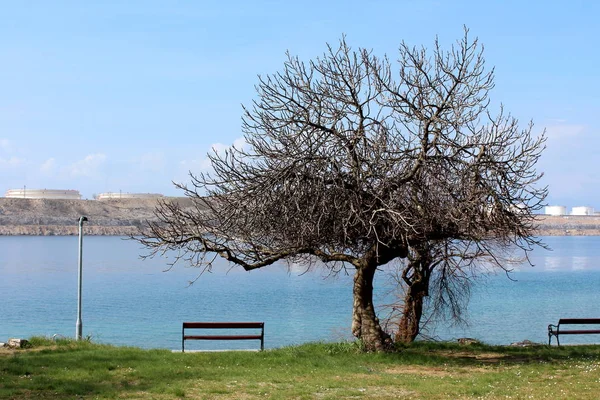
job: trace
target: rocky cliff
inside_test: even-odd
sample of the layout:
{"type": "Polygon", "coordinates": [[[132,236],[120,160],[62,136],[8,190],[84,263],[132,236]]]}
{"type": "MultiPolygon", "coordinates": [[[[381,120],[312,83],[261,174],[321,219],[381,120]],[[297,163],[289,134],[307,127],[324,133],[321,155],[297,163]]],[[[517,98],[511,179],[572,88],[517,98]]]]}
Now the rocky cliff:
{"type": "MultiPolygon", "coordinates": [[[[158,199],[119,199],[102,201],[86,200],[23,199],[5,198],[0,198],[0,235],[78,235],[78,220],[80,216],[85,216],[89,219],[85,224],[85,235],[115,235],[124,236],[136,234],[144,223],[155,218],[153,212],[157,204],[158,199]]],[[[189,203],[188,199],[172,199],[172,200],[185,203],[189,203]]]]}

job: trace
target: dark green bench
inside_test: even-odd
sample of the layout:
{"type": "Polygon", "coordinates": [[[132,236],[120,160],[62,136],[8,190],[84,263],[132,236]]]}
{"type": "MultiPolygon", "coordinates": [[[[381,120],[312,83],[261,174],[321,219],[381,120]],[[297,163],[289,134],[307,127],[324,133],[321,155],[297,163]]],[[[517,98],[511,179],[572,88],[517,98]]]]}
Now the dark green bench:
{"type": "Polygon", "coordinates": [[[554,325],[552,324],[548,325],[548,329],[549,345],[551,345],[552,336],[556,337],[557,344],[560,346],[559,335],[569,335],[592,334],[600,334],[600,329],[564,329],[560,326],[569,325],[600,325],[600,318],[587,318],[580,319],[570,318],[568,319],[559,319],[558,324],[554,325]]]}
{"type": "Polygon", "coordinates": [[[185,340],[260,340],[261,350],[264,350],[264,322],[183,322],[182,331],[182,352],[185,352],[185,340]],[[188,330],[207,329],[214,330],[237,329],[252,329],[256,330],[260,329],[260,334],[253,334],[241,335],[237,334],[233,335],[227,334],[219,334],[197,335],[186,334],[186,328],[188,330]]]}

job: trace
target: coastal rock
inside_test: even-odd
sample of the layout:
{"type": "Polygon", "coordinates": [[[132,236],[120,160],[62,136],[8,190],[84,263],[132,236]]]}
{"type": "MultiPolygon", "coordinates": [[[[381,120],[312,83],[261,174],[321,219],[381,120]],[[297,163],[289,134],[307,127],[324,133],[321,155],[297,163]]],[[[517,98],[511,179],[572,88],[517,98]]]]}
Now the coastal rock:
{"type": "Polygon", "coordinates": [[[471,338],[460,338],[457,340],[459,344],[464,345],[480,344],[480,343],[477,339],[471,338]]]}
{"type": "Polygon", "coordinates": [[[524,347],[539,346],[543,345],[540,343],[536,343],[529,340],[524,340],[520,342],[511,343],[510,346],[517,347],[524,347]]]}
{"type": "Polygon", "coordinates": [[[23,348],[27,345],[28,341],[26,339],[10,338],[8,341],[8,347],[17,348],[23,348]]]}

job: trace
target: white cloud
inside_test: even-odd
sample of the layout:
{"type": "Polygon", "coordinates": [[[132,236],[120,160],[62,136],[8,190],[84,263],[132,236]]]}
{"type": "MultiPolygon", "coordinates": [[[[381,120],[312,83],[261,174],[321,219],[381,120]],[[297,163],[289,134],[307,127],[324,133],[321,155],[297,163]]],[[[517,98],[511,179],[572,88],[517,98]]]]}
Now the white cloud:
{"type": "Polygon", "coordinates": [[[242,136],[241,138],[237,138],[233,143],[232,145],[227,145],[220,143],[215,143],[211,145],[211,152],[216,152],[218,155],[223,156],[228,149],[233,148],[240,150],[244,149],[247,145],[246,141],[242,136]]]}
{"type": "Polygon", "coordinates": [[[595,175],[586,172],[580,173],[566,173],[556,172],[542,181],[549,184],[550,196],[554,199],[559,199],[571,205],[585,205],[588,203],[596,204],[598,193],[598,189],[600,181],[595,175]]]}
{"type": "Polygon", "coordinates": [[[13,143],[11,140],[4,138],[0,138],[0,168],[4,169],[9,168],[13,168],[18,166],[22,166],[26,163],[26,159],[22,157],[18,157],[16,154],[13,143]]]}
{"type": "Polygon", "coordinates": [[[141,156],[134,161],[137,165],[140,170],[145,171],[156,172],[160,172],[164,170],[166,165],[166,162],[164,154],[156,152],[149,152],[151,153],[146,153],[141,156]]]}
{"type": "Polygon", "coordinates": [[[100,153],[95,154],[91,154],[85,157],[84,159],[77,161],[66,168],[66,172],[73,177],[91,177],[97,174],[100,168],[104,163],[106,159],[106,155],[100,153]]]}
{"type": "Polygon", "coordinates": [[[206,166],[210,167],[210,163],[207,164],[208,159],[206,158],[207,159],[199,160],[195,159],[191,160],[183,160],[179,162],[180,167],[186,170],[186,171],[190,171],[199,170],[199,169],[203,170],[205,166],[206,166]]]}
{"type": "Polygon", "coordinates": [[[197,174],[200,172],[206,172],[211,169],[211,165],[209,160],[206,157],[205,159],[199,160],[195,159],[191,160],[184,160],[179,162],[179,168],[176,173],[176,177],[173,178],[172,181],[179,184],[185,184],[191,181],[189,176],[190,170],[193,174],[197,174]]]}
{"type": "Polygon", "coordinates": [[[23,164],[25,160],[24,159],[13,156],[9,158],[4,158],[0,157],[0,168],[13,168],[19,166],[23,164]]]}
{"type": "Polygon", "coordinates": [[[246,142],[244,137],[240,137],[235,140],[233,144],[234,147],[241,150],[247,146],[247,142],[246,142]]]}
{"type": "Polygon", "coordinates": [[[56,161],[54,158],[50,158],[44,162],[40,167],[40,171],[45,174],[48,175],[52,174],[55,170],[56,168],[56,161]]]}
{"type": "Polygon", "coordinates": [[[10,140],[4,138],[0,138],[0,150],[4,151],[5,152],[10,152],[12,151],[12,147],[11,142],[10,140]]]}
{"type": "Polygon", "coordinates": [[[566,124],[558,124],[546,127],[546,133],[549,140],[567,140],[576,137],[580,136],[586,132],[586,125],[566,124]]]}
{"type": "MultiPolygon", "coordinates": [[[[196,159],[190,160],[184,160],[180,162],[180,166],[186,171],[199,172],[206,172],[212,170],[211,162],[208,156],[200,160],[196,159]]],[[[215,143],[211,145],[210,150],[208,154],[213,154],[215,153],[220,156],[224,156],[226,151],[232,148],[239,150],[243,150],[247,145],[246,140],[242,137],[235,140],[232,145],[226,145],[222,143],[215,143]]]]}
{"type": "Polygon", "coordinates": [[[224,155],[225,152],[230,146],[220,143],[215,143],[211,145],[211,149],[210,150],[212,153],[216,153],[220,155],[224,155]]]}
{"type": "Polygon", "coordinates": [[[566,170],[580,166],[585,170],[584,165],[591,161],[588,154],[590,150],[595,148],[589,129],[584,125],[568,124],[558,124],[546,127],[547,143],[547,147],[542,156],[540,161],[540,165],[543,170],[562,172],[566,170]]]}
{"type": "Polygon", "coordinates": [[[540,184],[549,186],[549,194],[547,201],[551,203],[558,203],[570,206],[588,204],[597,206],[596,202],[600,193],[600,180],[596,174],[598,140],[590,126],[554,120],[546,129],[548,139],[546,148],[541,157],[537,166],[537,171],[545,173],[540,184]]]}
{"type": "Polygon", "coordinates": [[[181,183],[189,182],[190,179],[189,174],[190,170],[194,174],[202,172],[208,172],[212,171],[212,165],[210,159],[208,158],[208,154],[213,154],[215,153],[223,157],[228,149],[234,148],[238,150],[242,150],[246,148],[247,144],[244,138],[240,137],[235,140],[232,145],[226,145],[222,143],[216,143],[212,144],[206,157],[202,159],[198,159],[184,160],[180,161],[178,175],[173,181],[181,183]]]}

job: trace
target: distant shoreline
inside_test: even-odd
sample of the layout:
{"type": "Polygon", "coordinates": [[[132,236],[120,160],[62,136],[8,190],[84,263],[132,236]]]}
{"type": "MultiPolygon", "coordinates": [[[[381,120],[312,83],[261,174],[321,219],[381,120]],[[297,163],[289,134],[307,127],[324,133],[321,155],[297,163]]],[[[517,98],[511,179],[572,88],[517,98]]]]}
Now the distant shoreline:
{"type": "Polygon", "coordinates": [[[537,234],[540,236],[600,236],[600,216],[593,215],[589,216],[577,216],[571,215],[559,216],[539,215],[537,218],[539,227],[537,234]]]}
{"type": "MultiPolygon", "coordinates": [[[[130,236],[139,234],[140,229],[149,221],[155,220],[154,210],[159,200],[155,199],[117,199],[101,201],[91,200],[22,199],[0,198],[0,236],[70,236],[78,234],[78,226],[77,222],[80,216],[84,215],[88,217],[88,221],[85,225],[85,234],[103,236],[130,236]]],[[[540,236],[600,236],[600,216],[560,216],[538,215],[539,229],[537,233],[540,236]]],[[[191,206],[191,200],[184,198],[172,198],[167,200],[177,201],[183,206],[191,206]]]]}

